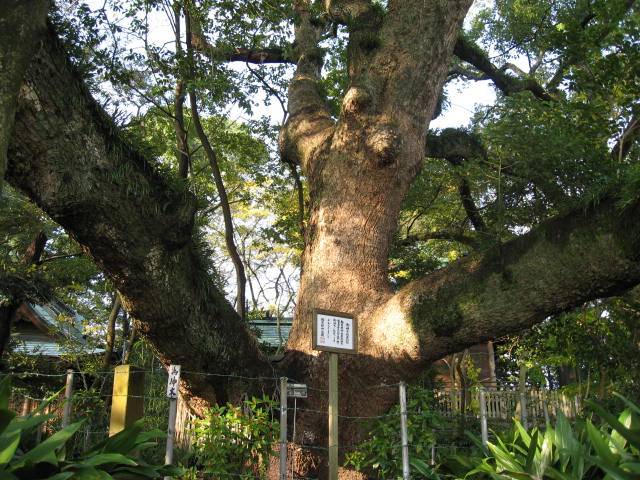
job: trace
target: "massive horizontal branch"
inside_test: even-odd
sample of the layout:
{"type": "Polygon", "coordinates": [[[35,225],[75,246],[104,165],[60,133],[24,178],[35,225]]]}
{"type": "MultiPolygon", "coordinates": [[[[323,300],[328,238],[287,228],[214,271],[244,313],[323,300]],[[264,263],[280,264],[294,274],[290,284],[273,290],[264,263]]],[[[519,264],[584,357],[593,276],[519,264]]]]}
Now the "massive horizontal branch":
{"type": "Polygon", "coordinates": [[[19,91],[23,75],[28,65],[34,50],[38,36],[46,27],[46,16],[49,6],[49,0],[5,0],[0,7],[0,62],[2,77],[0,84],[0,191],[2,186],[6,164],[6,154],[13,126],[17,95],[19,91]]]}
{"type": "Polygon", "coordinates": [[[640,282],[640,200],[621,211],[614,200],[609,199],[583,210],[578,210],[544,223],[529,233],[495,248],[482,255],[467,257],[444,269],[408,285],[399,292],[397,302],[404,306],[418,341],[421,357],[427,360],[435,360],[474,344],[528,328],[550,316],[580,305],[587,301],[622,293],[640,282]]]}
{"type": "MultiPolygon", "coordinates": [[[[55,33],[49,31],[27,72],[22,85],[9,152],[8,182],[26,194],[76,239],[83,249],[111,279],[122,295],[123,305],[138,322],[139,329],[156,346],[164,362],[188,365],[188,370],[225,373],[267,372],[269,368],[260,353],[253,337],[214,284],[194,235],[195,200],[187,190],[175,183],[171,184],[155,172],[153,166],[120,138],[117,129],[88,93],[81,79],[69,61],[55,33]]],[[[224,383],[213,381],[211,377],[190,377],[186,375],[185,392],[209,400],[225,394],[224,383]]]]}

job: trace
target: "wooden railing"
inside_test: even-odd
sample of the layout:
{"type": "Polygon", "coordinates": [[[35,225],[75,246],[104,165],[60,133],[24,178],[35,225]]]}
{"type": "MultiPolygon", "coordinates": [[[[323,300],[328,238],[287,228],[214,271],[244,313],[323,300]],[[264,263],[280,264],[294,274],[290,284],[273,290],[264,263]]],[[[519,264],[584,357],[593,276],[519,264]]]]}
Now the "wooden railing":
{"type": "MultiPolygon", "coordinates": [[[[574,418],[581,411],[581,402],[579,397],[552,390],[526,390],[522,392],[515,390],[507,390],[485,389],[484,391],[487,419],[497,421],[509,421],[513,418],[524,419],[533,424],[542,424],[549,420],[558,416],[558,412],[562,412],[567,418],[574,418]]],[[[446,416],[467,415],[480,415],[480,390],[476,388],[465,391],[458,389],[451,389],[447,388],[434,391],[436,410],[446,416]]]]}

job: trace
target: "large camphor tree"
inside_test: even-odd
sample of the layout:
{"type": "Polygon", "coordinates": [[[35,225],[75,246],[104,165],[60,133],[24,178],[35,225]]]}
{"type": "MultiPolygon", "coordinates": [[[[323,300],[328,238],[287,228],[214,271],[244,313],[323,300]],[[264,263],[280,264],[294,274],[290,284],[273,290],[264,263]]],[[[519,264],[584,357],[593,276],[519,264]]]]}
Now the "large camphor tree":
{"type": "MultiPolygon", "coordinates": [[[[637,15],[633,1],[534,3],[501,31],[518,2],[496,1],[500,15],[481,17],[509,50],[537,49],[540,58],[530,58],[528,73],[511,64],[497,65],[477,44],[478,33],[460,31],[472,0],[398,0],[285,1],[294,38],[292,44],[273,46],[264,38],[256,44],[219,47],[192,17],[187,44],[200,58],[210,62],[289,63],[296,67],[288,86],[288,117],[278,136],[281,160],[301,171],[308,185],[308,207],[295,320],[284,360],[272,366],[260,352],[256,340],[212,279],[193,223],[199,205],[185,183],[159,171],[128,142],[92,97],[52,26],[47,22],[48,0],[6,0],[0,14],[0,166],[8,183],[28,196],[72,236],[118,288],[124,306],[166,363],[182,364],[189,371],[260,376],[283,374],[321,388],[326,383],[327,357],[311,349],[312,310],[318,308],[352,313],[359,321],[359,354],[341,358],[340,411],[361,415],[381,414],[395,400],[395,390],[374,391],[361,387],[416,378],[430,362],[474,344],[527,328],[551,316],[592,300],[621,293],[640,283],[640,199],[637,188],[637,74],[637,15]],[[493,123],[493,144],[485,145],[477,134],[464,130],[429,132],[429,123],[441,104],[444,81],[456,77],[492,80],[509,123],[493,123]],[[464,229],[398,235],[401,210],[415,178],[434,183],[443,172],[424,157],[441,160],[456,172],[464,229]],[[389,281],[389,257],[394,244],[440,237],[469,247],[461,258],[399,287],[389,281]],[[328,52],[320,46],[331,30],[338,30],[346,43],[342,90],[331,107],[323,79],[328,52]],[[586,133],[553,140],[543,128],[547,120],[563,127],[598,112],[605,122],[586,133]],[[545,197],[546,211],[532,213],[530,221],[492,230],[519,201],[535,205],[539,196],[545,197]],[[606,164],[608,174],[590,182],[601,187],[594,192],[576,182],[571,191],[562,178],[580,176],[568,167],[579,164],[585,172],[606,164]],[[483,165],[502,179],[475,193],[467,169],[470,164],[483,165]],[[502,163],[511,154],[526,157],[529,133],[532,142],[550,143],[542,152],[567,170],[549,168],[545,156],[502,163]],[[591,82],[594,93],[591,100],[575,87],[591,82]],[[536,167],[546,176],[546,188],[536,188],[536,167]],[[581,144],[591,133],[598,148],[581,144]],[[617,78],[617,90],[607,83],[610,76],[617,78]],[[504,189],[517,184],[519,195],[504,189]],[[524,161],[530,170],[517,170],[524,161]]],[[[185,374],[182,389],[196,411],[213,401],[223,401],[256,386],[220,377],[185,374]]],[[[303,426],[312,442],[324,443],[326,426],[321,417],[302,417],[303,426]]],[[[176,2],[177,10],[193,17],[224,5],[176,2]]],[[[347,424],[341,432],[342,440],[352,444],[361,432],[347,424]]],[[[323,407],[324,398],[314,398],[315,408],[323,407]]]]}

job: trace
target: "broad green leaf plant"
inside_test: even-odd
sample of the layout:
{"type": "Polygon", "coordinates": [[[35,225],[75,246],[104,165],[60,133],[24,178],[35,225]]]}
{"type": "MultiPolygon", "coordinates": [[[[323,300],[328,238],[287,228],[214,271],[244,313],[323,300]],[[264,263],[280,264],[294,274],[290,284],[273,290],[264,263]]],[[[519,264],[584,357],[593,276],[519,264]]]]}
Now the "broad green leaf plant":
{"type": "Polygon", "coordinates": [[[182,468],[170,466],[149,464],[140,459],[137,454],[156,444],[155,440],[165,434],[158,430],[143,432],[142,419],[119,433],[107,439],[75,458],[67,458],[67,447],[73,436],[82,425],[83,421],[73,423],[51,435],[31,449],[24,447],[24,440],[41,425],[51,419],[52,415],[41,415],[44,404],[32,414],[25,417],[17,417],[15,413],[8,409],[11,389],[10,377],[4,377],[0,382],[0,480],[65,480],[152,479],[183,474],[182,468]]]}
{"type": "Polygon", "coordinates": [[[487,457],[464,477],[487,476],[493,479],[528,480],[577,480],[582,479],[637,480],[640,476],[640,408],[632,402],[621,397],[628,407],[617,417],[593,402],[587,402],[601,421],[601,425],[597,426],[592,419],[577,422],[573,427],[566,418],[560,414],[554,429],[548,425],[544,431],[535,428],[528,432],[517,420],[511,438],[498,436],[495,443],[489,442],[487,446],[487,457]]]}

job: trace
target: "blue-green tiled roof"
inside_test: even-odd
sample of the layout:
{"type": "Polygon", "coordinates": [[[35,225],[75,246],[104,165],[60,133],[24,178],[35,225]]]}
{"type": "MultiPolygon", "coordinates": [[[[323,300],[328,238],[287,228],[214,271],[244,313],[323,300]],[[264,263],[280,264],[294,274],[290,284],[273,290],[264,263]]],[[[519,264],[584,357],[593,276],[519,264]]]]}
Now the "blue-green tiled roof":
{"type": "Polygon", "coordinates": [[[273,347],[280,347],[280,337],[282,338],[282,347],[285,344],[289,336],[293,319],[289,317],[280,319],[280,335],[278,333],[278,323],[276,319],[264,319],[252,320],[249,322],[251,326],[259,331],[260,335],[259,341],[273,347]]]}

